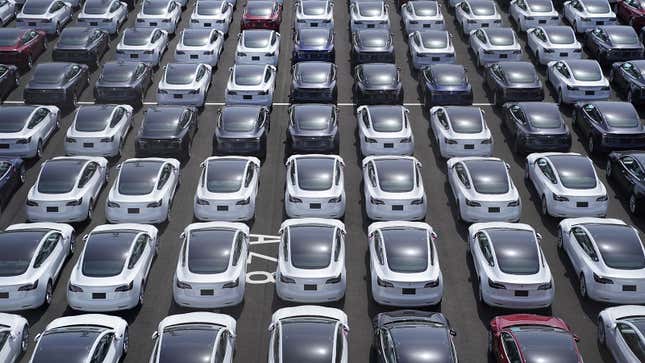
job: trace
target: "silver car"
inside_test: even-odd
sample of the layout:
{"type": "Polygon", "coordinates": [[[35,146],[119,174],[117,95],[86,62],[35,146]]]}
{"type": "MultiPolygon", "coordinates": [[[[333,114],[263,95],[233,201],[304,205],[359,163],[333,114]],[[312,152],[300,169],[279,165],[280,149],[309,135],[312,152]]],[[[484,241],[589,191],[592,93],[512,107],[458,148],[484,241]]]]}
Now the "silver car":
{"type": "Polygon", "coordinates": [[[433,30],[444,30],[446,29],[444,17],[441,11],[441,7],[438,2],[427,0],[416,0],[414,1],[409,1],[403,4],[400,9],[401,17],[401,21],[404,25],[405,31],[409,34],[415,31],[432,29],[433,30]]]}
{"type": "Polygon", "coordinates": [[[555,8],[551,0],[512,0],[510,3],[509,10],[511,17],[518,26],[520,31],[524,32],[531,28],[539,26],[555,26],[560,24],[559,14],[555,8]]]}
{"type": "Polygon", "coordinates": [[[196,64],[190,63],[170,63],[163,67],[163,75],[158,85],[157,98],[158,103],[164,105],[182,105],[202,107],[204,105],[211,82],[211,66],[203,63],[196,64]]]}
{"type": "Polygon", "coordinates": [[[29,342],[29,324],[27,320],[21,316],[16,314],[12,314],[0,313],[0,320],[2,323],[0,326],[0,361],[7,363],[17,363],[19,359],[27,350],[29,342]]]}
{"type": "Polygon", "coordinates": [[[572,27],[576,33],[583,33],[598,26],[605,25],[612,25],[616,24],[616,15],[612,10],[610,3],[606,0],[570,0],[563,3],[563,16],[572,27]]]}
{"type": "Polygon", "coordinates": [[[127,3],[116,0],[87,0],[78,16],[77,21],[78,24],[83,26],[96,27],[104,30],[111,34],[116,34],[118,31],[120,26],[127,20],[128,8],[127,3]]]}
{"type": "Polygon", "coordinates": [[[414,137],[412,131],[412,127],[409,120],[409,110],[403,106],[395,105],[381,105],[367,106],[357,107],[356,114],[361,151],[362,156],[377,155],[412,155],[414,148],[414,137]]]}
{"type": "Polygon", "coordinates": [[[481,108],[473,106],[434,106],[429,110],[430,118],[430,125],[436,142],[442,157],[447,158],[458,156],[488,156],[492,155],[493,145],[492,133],[488,127],[484,116],[484,112],[481,108]]]}
{"type": "Polygon", "coordinates": [[[168,46],[168,32],[157,28],[128,28],[123,31],[123,35],[121,40],[118,44],[116,50],[116,60],[121,61],[140,61],[155,67],[159,64],[160,60],[168,46]]]}
{"type": "Polygon", "coordinates": [[[455,15],[459,30],[467,37],[473,29],[501,27],[501,16],[495,4],[492,0],[465,0],[457,4],[455,8],[455,15]]]}
{"type": "Polygon", "coordinates": [[[12,0],[0,0],[0,26],[4,26],[10,22],[15,18],[16,14],[16,3],[12,0]]]}
{"type": "Polygon", "coordinates": [[[218,30],[210,29],[199,29],[188,28],[183,30],[180,36],[180,40],[175,49],[175,61],[181,63],[204,63],[216,68],[223,47],[224,41],[224,33],[218,30]]]}
{"type": "Polygon", "coordinates": [[[599,313],[598,318],[598,340],[600,344],[604,344],[610,352],[615,361],[619,363],[640,363],[645,361],[645,352],[643,348],[645,345],[645,328],[643,324],[645,321],[645,307],[638,305],[625,305],[621,306],[609,307],[599,313]]]}
{"type": "Polygon", "coordinates": [[[240,33],[236,51],[235,62],[236,65],[247,64],[269,64],[277,66],[280,52],[280,34],[273,30],[261,29],[247,29],[240,33]]]}
{"type": "Polygon", "coordinates": [[[192,13],[190,19],[190,28],[201,28],[219,30],[224,34],[228,34],[233,15],[234,7],[232,4],[227,1],[213,0],[198,0],[192,13]]]}
{"type": "Polygon", "coordinates": [[[389,7],[383,0],[377,0],[375,1],[370,1],[354,3],[350,4],[350,31],[354,32],[360,29],[370,29],[381,28],[390,29],[389,11],[389,7]]]}
{"type": "Polygon", "coordinates": [[[182,10],[181,9],[182,5],[178,2],[174,0],[144,0],[142,7],[137,16],[135,26],[138,28],[142,27],[157,28],[161,28],[170,34],[174,34],[180,19],[182,10]]]}
{"type": "Polygon", "coordinates": [[[66,24],[71,20],[73,11],[71,3],[58,0],[27,0],[24,4],[20,12],[16,17],[16,28],[41,30],[45,32],[49,35],[54,34],[58,35],[66,24]]]}
{"type": "Polygon", "coordinates": [[[334,19],[333,15],[334,7],[334,2],[331,0],[299,0],[295,3],[296,9],[294,24],[294,29],[307,28],[325,28],[334,29],[334,19]]]}
{"type": "Polygon", "coordinates": [[[230,76],[225,91],[225,101],[226,105],[246,104],[260,105],[268,107],[272,107],[277,72],[275,67],[271,65],[262,65],[258,64],[248,65],[236,65],[230,68],[230,76]]]}
{"type": "Polygon", "coordinates": [[[128,133],[132,126],[133,107],[129,105],[84,105],[77,108],[73,121],[68,129],[65,138],[64,149],[66,155],[88,155],[110,157],[118,155],[128,133]]]}
{"type": "Polygon", "coordinates": [[[40,158],[43,154],[44,146],[52,135],[60,126],[60,111],[58,107],[54,106],[28,106],[4,106],[0,107],[0,119],[4,120],[0,124],[0,156],[13,156],[25,158],[40,158]]]}
{"type": "Polygon", "coordinates": [[[452,41],[452,36],[447,30],[423,30],[421,31],[416,31],[410,34],[408,39],[409,51],[412,58],[413,67],[417,70],[425,68],[432,64],[441,63],[456,63],[455,50],[452,41]]]}
{"type": "Polygon", "coordinates": [[[548,62],[547,79],[551,86],[555,91],[557,95],[557,101],[561,104],[571,104],[579,101],[608,100],[611,94],[610,84],[604,75],[600,65],[596,60],[590,59],[577,59],[573,60],[565,60],[548,62]]]}
{"type": "Polygon", "coordinates": [[[544,26],[528,29],[527,34],[527,44],[531,53],[540,64],[545,65],[552,61],[568,59],[582,59],[582,45],[576,38],[575,33],[571,27],[562,25],[557,26],[544,26]]]}
{"type": "Polygon", "coordinates": [[[521,46],[514,31],[510,28],[506,27],[498,27],[500,28],[488,29],[483,28],[474,30],[470,33],[469,40],[471,49],[475,55],[476,63],[479,67],[492,63],[506,61],[520,61],[522,58],[522,53],[521,46]]]}

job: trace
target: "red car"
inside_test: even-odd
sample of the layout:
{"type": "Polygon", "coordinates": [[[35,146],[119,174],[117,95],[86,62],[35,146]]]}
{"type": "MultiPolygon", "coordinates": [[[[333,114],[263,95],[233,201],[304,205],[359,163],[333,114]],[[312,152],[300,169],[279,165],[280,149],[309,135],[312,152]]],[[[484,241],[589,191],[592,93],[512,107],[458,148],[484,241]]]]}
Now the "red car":
{"type": "Polygon", "coordinates": [[[627,24],[633,27],[637,32],[645,26],[645,0],[623,0],[617,2],[616,9],[616,14],[618,19],[627,24]]]}
{"type": "Polygon", "coordinates": [[[550,362],[575,362],[582,363],[583,361],[576,344],[579,338],[573,334],[567,324],[560,318],[530,314],[512,314],[493,318],[490,323],[489,351],[494,357],[496,362],[503,363],[550,362]]]}
{"type": "Polygon", "coordinates": [[[248,1],[245,8],[242,16],[241,25],[241,30],[250,29],[266,29],[279,31],[280,24],[282,19],[282,5],[276,1],[252,0],[254,1],[248,1]]]}
{"type": "Polygon", "coordinates": [[[47,46],[46,34],[42,31],[28,29],[6,28],[0,28],[0,63],[15,65],[23,69],[32,67],[34,61],[43,53],[47,46]]]}

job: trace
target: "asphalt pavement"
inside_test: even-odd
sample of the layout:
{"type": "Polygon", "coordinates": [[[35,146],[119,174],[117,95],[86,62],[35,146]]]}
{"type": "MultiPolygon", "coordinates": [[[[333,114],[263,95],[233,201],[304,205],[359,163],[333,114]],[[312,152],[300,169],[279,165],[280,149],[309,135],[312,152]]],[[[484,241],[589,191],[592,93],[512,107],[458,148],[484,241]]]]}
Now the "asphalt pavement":
{"type": "MultiPolygon", "coordinates": [[[[494,315],[513,312],[481,307],[476,300],[472,263],[467,259],[465,235],[467,226],[457,221],[455,207],[450,194],[445,164],[429,135],[428,117],[420,103],[415,75],[410,66],[407,43],[394,2],[388,0],[396,57],[405,91],[405,100],[415,137],[415,155],[423,164],[423,179],[428,200],[427,221],[439,235],[437,245],[446,288],[441,310],[450,320],[457,333],[455,343],[460,361],[468,363],[487,362],[487,324],[494,315]]],[[[290,305],[277,299],[271,274],[275,269],[277,250],[277,231],[285,216],[283,210],[285,145],[293,31],[292,27],[295,11],[294,1],[287,0],[284,4],[277,84],[272,112],[267,157],[262,166],[255,220],[251,224],[252,242],[248,268],[249,279],[243,304],[235,308],[212,310],[229,314],[237,319],[236,363],[266,362],[268,346],[268,324],[275,309],[290,305]]],[[[119,314],[130,323],[130,350],[124,361],[128,363],[147,362],[152,348],[151,335],[164,316],[189,311],[172,304],[172,279],[180,245],[179,235],[185,226],[194,221],[192,211],[193,199],[202,160],[211,155],[217,110],[222,106],[229,67],[233,65],[237,37],[244,2],[240,0],[217,68],[214,72],[206,106],[199,115],[199,129],[193,143],[192,158],[181,170],[181,184],[176,195],[169,222],[159,226],[161,234],[160,252],[152,267],[142,308],[119,314]]],[[[330,305],[344,310],[349,316],[350,362],[369,362],[372,339],[371,319],[375,314],[390,309],[374,304],[369,291],[369,264],[366,232],[368,223],[364,210],[361,185],[360,148],[356,138],[357,129],[352,101],[352,76],[350,58],[349,16],[346,2],[340,1],[335,4],[336,62],[338,69],[339,121],[341,138],[340,153],[345,162],[345,186],[348,200],[344,222],[348,232],[346,243],[347,292],[343,301],[330,305]]],[[[447,2],[440,0],[448,29],[452,34],[458,62],[465,65],[474,90],[474,104],[483,108],[494,139],[494,155],[507,161],[511,166],[510,172],[521,196],[523,207],[521,222],[528,223],[544,236],[541,244],[553,274],[556,294],[551,313],[564,319],[580,337],[579,347],[586,362],[612,362],[611,356],[596,342],[596,318],[603,305],[582,301],[576,290],[577,281],[566,259],[556,248],[557,219],[541,217],[537,199],[523,179],[525,159],[511,153],[506,134],[502,131],[499,109],[491,106],[489,94],[468,50],[468,41],[460,36],[447,2]]],[[[31,336],[41,332],[50,321],[60,316],[78,314],[67,306],[65,297],[70,271],[78,257],[78,252],[66,265],[56,286],[53,303],[48,308],[24,312],[31,325],[31,336]]],[[[0,228],[25,221],[23,209],[28,188],[35,182],[41,162],[30,163],[25,185],[16,192],[0,218],[0,228]]],[[[613,186],[609,186],[609,217],[622,219],[643,231],[645,224],[627,214],[625,201],[617,199],[613,186]]],[[[67,113],[60,129],[46,146],[43,160],[62,155],[64,136],[73,114],[67,113]]],[[[92,222],[76,226],[79,237],[106,222],[104,212],[107,186],[101,194],[92,222]]],[[[134,130],[129,134],[119,160],[114,160],[112,165],[134,156],[134,139],[143,115],[139,109],[134,117],[134,130]]],[[[93,85],[99,74],[95,69],[91,74],[90,85],[80,99],[82,103],[93,103],[93,85]]],[[[154,104],[157,84],[163,72],[156,70],[154,83],[145,99],[147,104],[154,104]]],[[[195,0],[191,0],[183,12],[178,32],[187,26],[195,0]]],[[[114,59],[119,36],[111,38],[110,47],[102,62],[114,59]]],[[[161,64],[172,61],[178,36],[174,36],[161,64]]],[[[10,94],[5,103],[21,103],[22,86],[10,94]]],[[[598,173],[605,182],[604,158],[594,158],[598,173]]],[[[574,132],[572,151],[587,153],[574,132]]],[[[129,13],[126,27],[133,26],[140,4],[129,13]]],[[[38,59],[38,63],[51,61],[52,39],[47,53],[38,59]]],[[[32,341],[21,362],[27,362],[35,345],[32,341]]],[[[23,74],[20,80],[24,87],[34,71],[23,74]]],[[[563,113],[569,126],[571,109],[563,108],[563,113]]],[[[505,26],[511,26],[507,11],[503,9],[505,26]]],[[[553,101],[552,91],[546,91],[546,101],[553,101]]],[[[113,184],[116,173],[111,173],[109,187],[113,184]]],[[[535,61],[527,55],[525,47],[524,58],[535,61]]],[[[83,243],[80,237],[77,252],[83,243]]],[[[520,41],[526,46],[525,36],[520,41]]]]}

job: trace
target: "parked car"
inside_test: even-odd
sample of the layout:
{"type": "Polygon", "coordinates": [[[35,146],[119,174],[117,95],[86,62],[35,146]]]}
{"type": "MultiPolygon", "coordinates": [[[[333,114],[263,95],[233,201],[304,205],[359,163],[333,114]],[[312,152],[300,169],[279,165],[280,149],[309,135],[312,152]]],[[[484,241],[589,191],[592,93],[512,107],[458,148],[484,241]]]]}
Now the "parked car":
{"type": "Polygon", "coordinates": [[[500,106],[505,102],[514,101],[542,101],[544,97],[543,85],[534,66],[531,62],[521,61],[511,61],[509,62],[501,62],[490,64],[485,67],[485,81],[488,88],[493,95],[493,104],[500,106]]]}
{"type": "Polygon", "coordinates": [[[30,29],[7,28],[0,28],[0,64],[15,65],[22,69],[30,69],[34,63],[45,50],[47,46],[46,32],[30,29]]]}
{"type": "Polygon", "coordinates": [[[597,60],[604,65],[611,65],[613,62],[635,60],[639,60],[643,57],[644,47],[636,32],[632,27],[623,25],[613,25],[611,26],[600,26],[586,32],[585,39],[585,44],[591,57],[597,60]]]}
{"type": "Polygon", "coordinates": [[[645,129],[634,106],[628,102],[612,101],[597,101],[595,102],[580,102],[575,105],[573,119],[573,126],[579,134],[581,139],[586,141],[586,146],[590,153],[604,152],[618,150],[645,148],[645,129]]]}
{"type": "Polygon", "coordinates": [[[52,54],[52,59],[57,62],[74,62],[87,64],[93,66],[97,66],[109,47],[109,34],[105,31],[97,28],[81,27],[67,27],[61,33],[58,42],[54,48],[52,54]]]}
{"type": "Polygon", "coordinates": [[[516,153],[521,153],[527,151],[543,152],[544,151],[558,151],[565,152],[569,151],[572,141],[571,133],[562,116],[557,103],[543,102],[512,102],[502,105],[503,112],[502,126],[507,128],[511,136],[510,144],[512,150],[516,153]]]}
{"type": "Polygon", "coordinates": [[[635,60],[631,61],[614,63],[609,77],[614,86],[614,89],[625,96],[626,101],[636,105],[639,105],[645,102],[645,60],[635,60]]]}
{"type": "Polygon", "coordinates": [[[144,101],[145,95],[152,82],[152,70],[150,66],[143,62],[137,61],[112,61],[104,64],[98,79],[95,84],[94,91],[94,97],[97,102],[106,103],[118,103],[125,102],[131,104],[142,105],[144,101]]]}
{"type": "Polygon", "coordinates": [[[439,105],[470,105],[473,101],[473,94],[472,87],[467,76],[465,66],[458,64],[433,64],[424,69],[420,74],[419,81],[420,92],[424,104],[424,108],[428,110],[434,106],[439,105]]]}
{"type": "Polygon", "coordinates": [[[165,155],[175,157],[180,157],[187,161],[190,158],[193,139],[198,127],[197,113],[195,109],[183,106],[153,106],[146,110],[139,130],[135,140],[135,153],[139,156],[160,156],[165,155]]]}
{"type": "Polygon", "coordinates": [[[238,155],[243,154],[256,155],[262,157],[266,156],[267,139],[270,128],[270,112],[266,107],[254,105],[234,105],[230,106],[225,106],[218,112],[216,128],[213,137],[213,152],[219,154],[227,154],[238,155]]]}
{"type": "Polygon", "coordinates": [[[88,65],[74,63],[60,62],[53,62],[51,63],[42,63],[37,65],[31,79],[23,90],[23,97],[26,103],[33,104],[48,104],[63,107],[75,108],[78,104],[78,100],[81,94],[88,85],[89,81],[88,65]]]}
{"type": "Polygon", "coordinates": [[[612,180],[617,184],[616,192],[628,198],[628,208],[631,214],[640,214],[643,210],[645,198],[645,151],[614,151],[609,154],[605,170],[608,180],[612,180]]]}

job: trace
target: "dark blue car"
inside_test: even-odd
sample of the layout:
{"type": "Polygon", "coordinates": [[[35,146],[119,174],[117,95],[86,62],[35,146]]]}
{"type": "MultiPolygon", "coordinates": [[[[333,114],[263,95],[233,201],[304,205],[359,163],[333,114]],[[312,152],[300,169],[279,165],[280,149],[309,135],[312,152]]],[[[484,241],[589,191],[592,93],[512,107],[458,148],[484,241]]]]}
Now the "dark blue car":
{"type": "Polygon", "coordinates": [[[430,108],[437,105],[471,105],[473,101],[473,94],[471,85],[466,74],[466,70],[462,65],[454,64],[433,64],[423,70],[419,79],[419,86],[425,107],[430,108]]]}
{"type": "Polygon", "coordinates": [[[0,158],[0,208],[4,208],[14,193],[17,188],[21,186],[24,181],[25,175],[24,165],[22,159],[16,158],[0,158]]]}
{"type": "Polygon", "coordinates": [[[635,60],[619,63],[614,63],[612,67],[611,76],[610,77],[616,91],[625,95],[626,101],[635,104],[645,104],[645,60],[635,60]]]}
{"type": "Polygon", "coordinates": [[[304,28],[297,31],[294,36],[294,46],[292,56],[292,62],[295,63],[303,61],[320,61],[335,62],[334,34],[332,29],[312,28],[304,28]]]}

